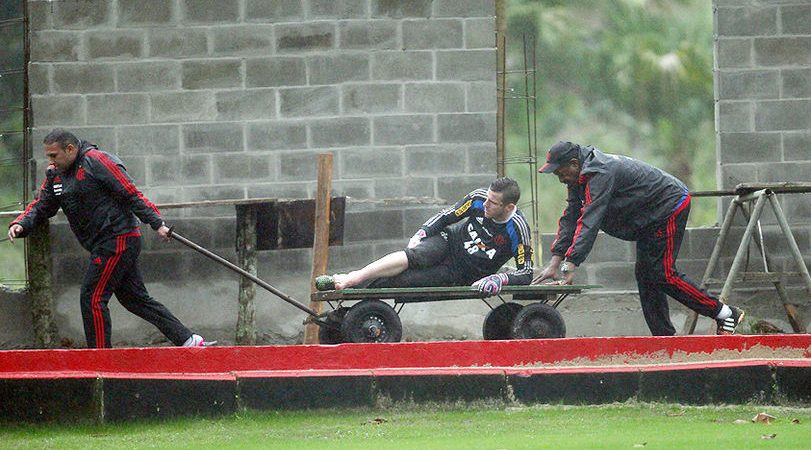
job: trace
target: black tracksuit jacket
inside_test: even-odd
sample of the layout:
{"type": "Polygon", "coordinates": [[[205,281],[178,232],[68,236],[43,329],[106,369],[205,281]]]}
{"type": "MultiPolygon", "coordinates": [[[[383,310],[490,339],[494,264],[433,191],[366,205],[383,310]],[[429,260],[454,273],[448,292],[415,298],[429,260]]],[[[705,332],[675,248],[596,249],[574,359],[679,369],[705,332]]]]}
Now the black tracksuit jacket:
{"type": "Polygon", "coordinates": [[[567,206],[559,222],[557,235],[551,250],[555,254],[579,266],[588,255],[600,229],[612,236],[629,241],[636,241],[645,231],[665,221],[672,215],[688,194],[688,189],[680,180],[659,169],[629,157],[604,153],[591,146],[580,147],[579,159],[582,167],[577,185],[568,187],[567,206]]]}
{"type": "Polygon", "coordinates": [[[49,166],[38,197],[12,222],[24,227],[20,237],[25,237],[39,223],[55,215],[60,206],[66,216],[72,230],[82,246],[91,252],[100,245],[115,245],[114,237],[134,231],[139,227],[139,219],[156,230],[164,223],[156,206],[143,196],[133,183],[121,160],[115,156],[99,150],[95,145],[80,140],[80,149],[72,167],[65,171],[49,166]]]}

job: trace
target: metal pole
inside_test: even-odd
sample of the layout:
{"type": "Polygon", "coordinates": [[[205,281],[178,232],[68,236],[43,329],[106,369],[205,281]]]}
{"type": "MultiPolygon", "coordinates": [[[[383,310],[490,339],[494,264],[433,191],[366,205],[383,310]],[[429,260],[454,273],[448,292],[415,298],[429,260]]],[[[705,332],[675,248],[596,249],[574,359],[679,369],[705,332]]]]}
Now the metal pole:
{"type": "Polygon", "coordinates": [[[806,285],[806,288],[809,294],[811,294],[811,277],[802,255],[791,231],[781,208],[774,194],[771,192],[768,198],[773,208],[779,225],[789,243],[789,247],[797,265],[800,273],[806,285]]]}
{"type": "MultiPolygon", "coordinates": [[[[746,249],[751,239],[757,222],[750,219],[748,223],[731,268],[725,282],[720,296],[720,300],[725,303],[729,299],[732,289],[732,285],[739,271],[743,261],[746,249]]],[[[761,190],[752,195],[757,198],[751,217],[759,218],[766,201],[766,190],[761,190]]]]}
{"type": "Polygon", "coordinates": [[[191,241],[171,230],[170,231],[170,237],[223,265],[235,272],[251,280],[261,287],[267,290],[293,306],[314,317],[318,317],[318,313],[309,308],[300,302],[288,296],[271,285],[223,258],[191,241]]]}

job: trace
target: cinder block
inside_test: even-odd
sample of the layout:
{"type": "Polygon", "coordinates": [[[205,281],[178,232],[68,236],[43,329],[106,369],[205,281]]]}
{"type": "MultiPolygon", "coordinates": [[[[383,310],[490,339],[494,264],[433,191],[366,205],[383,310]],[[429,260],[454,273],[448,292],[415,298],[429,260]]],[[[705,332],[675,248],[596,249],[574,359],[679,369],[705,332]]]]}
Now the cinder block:
{"type": "Polygon", "coordinates": [[[771,401],[773,396],[771,370],[767,365],[744,367],[696,369],[671,371],[649,371],[641,372],[639,401],[656,401],[695,404],[743,404],[751,402],[763,403],[771,401]]]}
{"type": "Polygon", "coordinates": [[[179,160],[180,164],[180,169],[176,176],[175,183],[179,185],[189,185],[212,184],[212,176],[211,157],[208,155],[195,155],[193,156],[181,156],[179,160]]]}
{"type": "Polygon", "coordinates": [[[494,113],[468,113],[466,114],[440,114],[437,121],[438,125],[438,141],[443,142],[466,142],[495,141],[495,135],[496,127],[495,120],[496,118],[494,113]]]}
{"type": "MultiPolygon", "coordinates": [[[[378,199],[401,199],[407,197],[421,199],[431,199],[435,198],[434,178],[425,177],[414,177],[410,175],[404,178],[390,178],[390,177],[374,180],[373,185],[374,197],[378,199]]],[[[414,227],[410,227],[406,223],[406,232],[409,237],[415,232],[417,227],[427,219],[425,211],[421,209],[423,218],[414,227]],[[408,229],[412,229],[411,234],[408,234],[408,229]]]]}
{"type": "Polygon", "coordinates": [[[725,36],[751,36],[776,35],[778,31],[777,20],[778,7],[717,7],[716,12],[717,34],[725,36]]]}
{"type": "Polygon", "coordinates": [[[310,182],[297,182],[293,183],[254,184],[247,187],[247,198],[275,198],[298,199],[304,199],[313,198],[309,188],[310,182]]]}
{"type": "Polygon", "coordinates": [[[344,241],[348,243],[355,242],[360,242],[372,240],[395,239],[399,239],[403,237],[403,219],[401,211],[395,211],[377,210],[379,211],[359,212],[347,212],[345,219],[344,241]]]}
{"type": "Polygon", "coordinates": [[[279,181],[293,181],[316,180],[317,154],[309,151],[304,152],[287,152],[279,154],[279,181]]]}
{"type": "Polygon", "coordinates": [[[52,5],[47,2],[28,2],[28,11],[29,27],[32,32],[53,28],[51,21],[53,15],[51,12],[51,7],[52,5]]]}
{"type": "Polygon", "coordinates": [[[440,80],[455,80],[474,81],[495,80],[496,64],[496,54],[494,50],[458,50],[436,51],[436,78],[440,80]]]}
{"type": "Polygon", "coordinates": [[[438,17],[495,17],[495,0],[470,0],[462,2],[455,0],[434,0],[433,16],[438,17]]]}
{"type": "Polygon", "coordinates": [[[117,422],[140,418],[163,418],[183,416],[219,416],[236,412],[236,380],[196,380],[124,379],[108,378],[103,380],[104,412],[104,421],[117,422]]]}
{"type": "Polygon", "coordinates": [[[66,379],[0,379],[0,396],[3,400],[0,404],[0,420],[7,423],[28,422],[101,422],[101,402],[96,392],[100,380],[94,378],[66,379]]]}
{"type": "Polygon", "coordinates": [[[120,92],[149,92],[171,90],[176,90],[180,88],[181,71],[179,62],[174,61],[151,61],[147,62],[137,62],[117,65],[115,70],[116,74],[117,90],[120,92]]]}
{"type": "Polygon", "coordinates": [[[464,29],[465,43],[464,47],[469,49],[484,48],[496,48],[495,33],[495,21],[494,17],[488,17],[486,18],[474,18],[464,20],[464,29]]]}
{"type": "Polygon", "coordinates": [[[467,107],[466,112],[493,112],[497,110],[496,85],[491,81],[486,82],[475,82],[467,83],[466,88],[467,107]]]}
{"type": "Polygon", "coordinates": [[[800,66],[804,66],[811,65],[811,36],[794,37],[755,38],[754,43],[754,58],[756,64],[764,66],[781,66],[785,65],[800,66]]]}
{"type": "Polygon", "coordinates": [[[407,83],[405,86],[405,110],[408,112],[416,112],[420,113],[433,112],[463,112],[465,109],[465,88],[463,84],[459,83],[407,83]]]}
{"type": "Polygon", "coordinates": [[[152,124],[143,126],[125,126],[117,128],[117,146],[119,155],[123,156],[128,155],[175,155],[179,153],[179,127],[176,125],[155,125],[152,124]]]}
{"type": "Polygon", "coordinates": [[[685,234],[685,238],[679,254],[679,259],[708,259],[719,237],[720,229],[716,227],[710,228],[692,228],[687,230],[685,234]]]}
{"type": "Polygon", "coordinates": [[[463,45],[463,30],[462,21],[457,19],[431,19],[429,20],[407,20],[402,22],[403,32],[403,49],[408,50],[420,49],[449,48],[461,48],[463,45]]]}
{"type": "Polygon", "coordinates": [[[92,29],[98,27],[103,27],[110,24],[111,18],[111,2],[74,1],[70,2],[50,2],[48,14],[52,15],[51,19],[54,29],[92,29]]]}
{"type": "Polygon", "coordinates": [[[594,279],[599,280],[599,284],[603,285],[605,289],[636,289],[635,268],[634,262],[618,263],[609,262],[597,263],[592,263],[588,257],[584,263],[594,275],[594,279]]]}
{"type": "Polygon", "coordinates": [[[242,62],[238,59],[206,59],[208,60],[186,61],[182,62],[182,87],[189,90],[198,89],[230,88],[242,86],[242,62]]]}
{"type": "Polygon", "coordinates": [[[309,17],[313,19],[320,19],[325,18],[332,19],[336,18],[343,19],[359,19],[368,17],[368,0],[310,0],[310,4],[309,17]]]}
{"type": "MultiPolygon", "coordinates": [[[[790,34],[811,35],[811,5],[806,4],[797,4],[795,5],[787,5],[781,6],[780,11],[782,26],[782,32],[785,34],[790,34]]],[[[803,3],[805,2],[796,2],[803,3]]]]}
{"type": "Polygon", "coordinates": [[[780,72],[782,76],[783,97],[791,97],[804,98],[811,97],[811,69],[785,69],[780,72]]]}
{"type": "Polygon", "coordinates": [[[488,174],[484,175],[471,175],[447,176],[437,179],[437,194],[439,197],[439,201],[447,205],[453,204],[475,189],[484,188],[490,185],[494,178],[494,174],[488,174]]]}
{"type": "Polygon", "coordinates": [[[373,193],[373,181],[366,179],[361,180],[341,180],[333,182],[332,187],[332,193],[336,196],[344,196],[359,200],[376,199],[373,193]]]}
{"type": "Polygon", "coordinates": [[[330,49],[334,47],[336,32],[335,24],[331,22],[317,22],[319,23],[297,24],[286,24],[276,25],[274,29],[276,37],[276,48],[278,52],[291,52],[298,53],[304,51],[314,51],[330,49]]]}
{"type": "Polygon", "coordinates": [[[191,28],[170,29],[150,28],[147,37],[149,48],[149,54],[153,57],[179,58],[205,56],[207,53],[207,35],[205,29],[191,28]]]}
{"type": "Polygon", "coordinates": [[[238,182],[241,180],[255,180],[259,179],[267,181],[270,176],[270,163],[267,157],[263,155],[228,155],[216,156],[214,160],[214,177],[217,182],[238,182]]]}
{"type": "Polygon", "coordinates": [[[728,38],[725,36],[719,36],[716,42],[716,58],[718,66],[722,69],[731,68],[743,68],[752,66],[753,54],[753,40],[750,38],[728,38]]]}
{"type": "MultiPolygon", "coordinates": [[[[760,181],[757,176],[757,166],[754,164],[722,164],[720,168],[721,174],[721,189],[734,189],[739,183],[754,182],[760,181]]],[[[726,210],[722,208],[719,213],[723,215],[726,210]]],[[[727,151],[731,151],[731,147],[730,150],[724,150],[727,151]]]]}
{"type": "Polygon", "coordinates": [[[243,133],[243,127],[240,122],[230,123],[196,124],[183,125],[181,129],[183,142],[183,149],[184,153],[188,152],[211,153],[234,152],[240,152],[244,151],[243,133]]]}
{"type": "Polygon", "coordinates": [[[749,132],[753,131],[753,106],[752,102],[746,101],[728,101],[722,100],[716,103],[717,109],[718,131],[723,133],[742,132],[749,132]]]}
{"type": "Polygon", "coordinates": [[[252,123],[248,124],[248,150],[253,151],[287,149],[299,149],[307,147],[307,131],[305,122],[296,122],[274,121],[270,122],[252,123]]]}
{"type": "Polygon", "coordinates": [[[500,374],[486,375],[433,375],[411,376],[375,376],[375,395],[398,402],[444,402],[493,400],[502,401],[506,400],[506,385],[504,375],[500,374]]]}
{"type": "Polygon", "coordinates": [[[197,121],[208,121],[216,118],[216,106],[213,94],[209,91],[199,91],[197,92],[185,91],[158,93],[151,95],[151,109],[150,116],[152,122],[174,122],[197,121]]]}
{"type": "Polygon", "coordinates": [[[370,10],[372,18],[393,18],[397,19],[409,17],[420,17],[427,18],[431,16],[432,12],[432,6],[433,0],[416,0],[405,2],[398,0],[370,0],[370,10]]]}
{"type": "Polygon", "coordinates": [[[304,17],[304,12],[301,0],[279,0],[270,2],[265,0],[246,0],[245,5],[245,20],[249,22],[253,21],[270,22],[292,22],[301,21],[304,17]]]}
{"type": "Polygon", "coordinates": [[[298,377],[253,378],[240,378],[238,382],[241,406],[253,409],[266,410],[315,408],[358,407],[370,407],[374,405],[372,392],[373,380],[372,376],[345,376],[311,377],[302,376],[298,377]]]}
{"type": "Polygon", "coordinates": [[[81,36],[78,32],[60,31],[39,31],[31,34],[31,60],[39,62],[68,61],[78,61],[83,54],[82,49],[81,36]]]}
{"type": "Polygon", "coordinates": [[[589,263],[610,262],[630,262],[635,260],[635,249],[632,243],[615,238],[603,233],[599,233],[597,238],[591,251],[588,258],[589,263]]]}
{"type": "Polygon", "coordinates": [[[425,145],[423,146],[407,146],[405,149],[406,169],[406,173],[412,175],[437,175],[441,176],[447,173],[456,172],[460,172],[460,162],[466,153],[467,147],[463,145],[425,145]]]}
{"type": "Polygon", "coordinates": [[[720,97],[726,100],[739,99],[771,99],[780,97],[780,91],[779,87],[780,79],[780,72],[777,70],[756,70],[754,71],[723,71],[718,74],[720,91],[719,93],[720,97]]]}
{"type": "Polygon", "coordinates": [[[51,87],[54,93],[104,93],[114,91],[115,85],[113,65],[105,64],[55,64],[51,87]]]}
{"type": "Polygon", "coordinates": [[[311,145],[315,148],[323,148],[353,146],[362,146],[370,144],[371,134],[369,119],[360,117],[347,117],[345,118],[338,118],[315,120],[310,122],[311,145]]]}
{"type": "Polygon", "coordinates": [[[226,121],[235,120],[249,120],[273,118],[276,114],[276,92],[272,89],[246,89],[244,90],[237,90],[216,92],[215,96],[217,109],[217,119],[226,121]]]}
{"type": "Polygon", "coordinates": [[[400,148],[376,148],[373,152],[369,149],[347,150],[341,152],[341,173],[344,178],[379,178],[403,175],[403,154],[400,148]]]}
{"type": "MultiPolygon", "coordinates": [[[[123,156],[125,153],[120,152],[116,145],[116,132],[117,126],[102,126],[98,127],[71,127],[70,130],[80,139],[88,141],[97,145],[99,149],[107,152],[123,156]]],[[[42,144],[42,138],[34,141],[35,146],[42,144]]]]}
{"type": "Polygon", "coordinates": [[[402,109],[401,105],[402,93],[400,84],[345,84],[341,87],[342,95],[342,109],[344,113],[355,114],[359,113],[363,114],[374,113],[391,113],[400,111],[402,109]]]}
{"type": "Polygon", "coordinates": [[[468,146],[467,155],[467,170],[469,173],[482,174],[492,174],[496,172],[496,147],[494,141],[493,143],[479,144],[472,144],[468,146]]]}
{"type": "Polygon", "coordinates": [[[788,161],[801,160],[807,160],[809,156],[808,152],[811,147],[811,132],[802,132],[783,133],[784,159],[788,161]]]}
{"type": "Polygon", "coordinates": [[[110,30],[103,33],[89,33],[85,36],[87,41],[86,46],[87,55],[89,59],[108,59],[130,60],[144,57],[145,30],[110,30]]]}
{"type": "Polygon", "coordinates": [[[351,81],[360,81],[369,80],[370,76],[370,69],[369,56],[366,54],[337,54],[333,55],[319,55],[308,57],[306,63],[309,74],[309,82],[312,85],[329,84],[334,84],[351,81]]]}
{"type": "Polygon", "coordinates": [[[432,116],[426,115],[412,115],[408,116],[382,116],[373,118],[374,138],[374,143],[379,145],[410,144],[429,143],[434,141],[434,121],[432,116]]]}
{"type": "Polygon", "coordinates": [[[541,403],[546,404],[603,404],[615,402],[624,402],[635,397],[639,388],[639,372],[607,372],[602,373],[544,374],[520,375],[511,375],[507,376],[507,382],[512,388],[515,399],[523,404],[541,403]]]}
{"type": "Polygon", "coordinates": [[[341,49],[367,49],[371,50],[390,49],[401,48],[398,32],[398,23],[395,21],[381,20],[375,21],[359,20],[357,21],[344,21],[340,22],[338,27],[339,37],[339,45],[341,49]]]}
{"type": "Polygon", "coordinates": [[[720,145],[724,150],[721,154],[721,164],[738,163],[743,163],[771,161],[779,161],[780,135],[777,133],[722,133],[720,136],[720,145]],[[772,151],[762,151],[765,149],[772,149],[772,151]]]}
{"type": "Polygon", "coordinates": [[[374,79],[387,80],[393,80],[397,79],[408,80],[433,80],[433,59],[432,52],[428,51],[398,51],[396,52],[376,52],[372,54],[372,76],[374,79]]]}
{"type": "Polygon", "coordinates": [[[146,161],[145,157],[137,156],[128,156],[123,162],[128,173],[137,187],[141,185],[146,181],[146,161]]]}
{"type": "Polygon", "coordinates": [[[227,56],[246,55],[263,55],[272,54],[274,48],[273,29],[271,25],[244,25],[238,26],[219,27],[212,29],[213,51],[215,55],[227,56]]]}
{"type": "Polygon", "coordinates": [[[273,58],[251,59],[246,60],[246,87],[290,86],[303,85],[307,84],[306,69],[305,63],[303,58],[295,57],[271,57],[273,58]]]}
{"type": "Polygon", "coordinates": [[[124,125],[146,123],[148,120],[148,98],[146,94],[103,94],[99,95],[90,95],[86,96],[87,104],[87,125],[98,125],[119,124],[124,125]]]}
{"type": "Polygon", "coordinates": [[[50,70],[51,64],[42,64],[33,62],[29,64],[28,82],[29,84],[29,91],[31,95],[38,95],[51,93],[50,81],[50,70]]]}
{"type": "Polygon", "coordinates": [[[187,24],[210,23],[232,23],[237,21],[240,17],[240,0],[181,0],[180,6],[182,11],[182,22],[187,24]]]}
{"type": "Polygon", "coordinates": [[[337,87],[330,86],[290,88],[279,90],[280,114],[284,117],[304,117],[334,115],[338,114],[339,110],[339,91],[337,87]]]}
{"type": "Polygon", "coordinates": [[[811,168],[811,161],[807,161],[799,162],[795,161],[793,162],[770,164],[770,167],[758,167],[759,179],[764,182],[807,182],[809,178],[808,175],[811,168]]]}
{"type": "Polygon", "coordinates": [[[157,25],[164,25],[176,22],[174,7],[176,2],[168,2],[164,0],[118,0],[117,26],[124,28],[134,26],[157,25]]]}
{"type": "Polygon", "coordinates": [[[767,101],[757,102],[755,105],[755,130],[760,131],[791,130],[804,130],[811,129],[811,100],[787,100],[767,101]]]}

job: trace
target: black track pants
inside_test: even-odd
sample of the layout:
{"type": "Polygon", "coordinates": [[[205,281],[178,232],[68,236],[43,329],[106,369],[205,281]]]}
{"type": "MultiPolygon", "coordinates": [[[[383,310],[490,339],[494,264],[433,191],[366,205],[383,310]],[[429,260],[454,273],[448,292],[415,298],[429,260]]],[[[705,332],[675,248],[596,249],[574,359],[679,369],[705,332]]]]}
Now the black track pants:
{"type": "Polygon", "coordinates": [[[101,246],[91,254],[89,266],[85,274],[80,296],[80,303],[86,339],[88,348],[111,348],[111,320],[107,302],[113,294],[126,309],[154,325],[175,345],[181,345],[193,334],[166,307],[152,298],[147,291],[138,264],[138,260],[141,248],[141,236],[139,231],[118,236],[109,245],[101,246]]]}
{"type": "Polygon", "coordinates": [[[670,319],[666,294],[700,314],[713,318],[717,316],[722,306],[716,297],[699,288],[697,284],[676,269],[675,262],[682,242],[690,208],[690,199],[688,195],[678,209],[663,223],[637,241],[637,257],[635,271],[643,313],[652,335],[659,336],[675,335],[675,329],[670,319]]]}

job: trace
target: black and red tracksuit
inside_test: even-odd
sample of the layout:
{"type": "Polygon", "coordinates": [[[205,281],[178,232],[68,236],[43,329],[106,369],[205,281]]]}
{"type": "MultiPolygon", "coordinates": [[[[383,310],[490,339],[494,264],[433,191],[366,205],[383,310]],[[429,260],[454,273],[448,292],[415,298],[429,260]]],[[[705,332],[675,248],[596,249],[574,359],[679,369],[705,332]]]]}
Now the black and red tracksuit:
{"type": "Polygon", "coordinates": [[[653,335],[672,335],[676,332],[670,320],[666,295],[670,296],[691,309],[705,316],[716,318],[723,304],[675,268],[675,263],[684,233],[690,208],[690,195],[685,184],[664,171],[632,158],[604,153],[593,147],[581,147],[578,156],[581,169],[578,182],[568,186],[567,206],[559,222],[558,232],[551,251],[576,265],[582,264],[591,250],[599,230],[620,239],[637,242],[637,257],[635,271],[644,316],[653,335]]]}
{"type": "Polygon", "coordinates": [[[533,275],[531,238],[528,223],[518,208],[506,221],[500,223],[484,216],[484,203],[487,198],[487,189],[477,189],[467,195],[452,207],[440,211],[421,226],[427,236],[416,247],[405,250],[409,265],[407,270],[396,276],[377,279],[370,282],[366,287],[405,287],[469,285],[481,278],[495,273],[510,259],[515,260],[516,268],[507,274],[507,285],[529,285],[533,275]]]}
{"type": "Polygon", "coordinates": [[[73,165],[65,171],[49,166],[38,197],[11,223],[20,225],[24,230],[18,235],[23,238],[40,223],[55,215],[61,206],[72,230],[82,246],[90,252],[89,266],[83,281],[80,300],[87,345],[91,348],[111,347],[111,323],[108,305],[109,298],[113,293],[125,308],[153,324],[176,345],[180,345],[193,334],[164,306],[150,297],[145,287],[138,264],[138,259],[142,244],[139,220],[158,230],[163,223],[159,211],[134,185],[123,164],[116,156],[101,151],[94,145],[81,141],[79,151],[73,165]]]}

